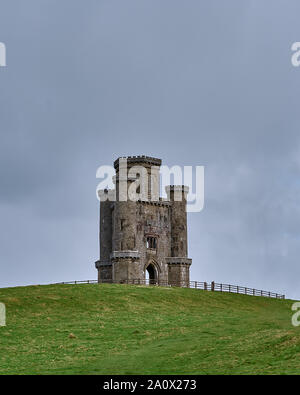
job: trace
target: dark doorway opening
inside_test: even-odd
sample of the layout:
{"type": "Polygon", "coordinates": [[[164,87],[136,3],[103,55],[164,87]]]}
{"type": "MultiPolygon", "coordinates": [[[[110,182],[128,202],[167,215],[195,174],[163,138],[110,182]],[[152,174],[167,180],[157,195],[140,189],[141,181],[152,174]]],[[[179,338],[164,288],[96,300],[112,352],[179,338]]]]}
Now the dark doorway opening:
{"type": "Polygon", "coordinates": [[[156,284],[157,282],[157,273],[155,268],[153,264],[149,264],[146,269],[146,283],[152,284],[156,284]]]}

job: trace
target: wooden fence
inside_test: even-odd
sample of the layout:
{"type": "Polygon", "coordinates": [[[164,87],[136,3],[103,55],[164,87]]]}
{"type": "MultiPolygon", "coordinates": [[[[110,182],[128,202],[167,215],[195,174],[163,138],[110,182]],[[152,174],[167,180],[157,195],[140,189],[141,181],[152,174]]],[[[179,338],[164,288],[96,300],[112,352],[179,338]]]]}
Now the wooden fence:
{"type": "MultiPolygon", "coordinates": [[[[241,286],[211,282],[212,283],[194,281],[184,282],[170,282],[157,280],[139,279],[129,279],[121,281],[105,280],[101,280],[101,283],[118,283],[134,285],[145,285],[173,287],[181,287],[190,288],[209,291],[221,292],[225,292],[249,295],[254,296],[259,296],[282,299],[285,299],[285,295],[280,294],[273,292],[260,290],[241,286]]],[[[89,284],[98,283],[98,280],[85,280],[81,281],[61,282],[55,284],[89,284]]]]}

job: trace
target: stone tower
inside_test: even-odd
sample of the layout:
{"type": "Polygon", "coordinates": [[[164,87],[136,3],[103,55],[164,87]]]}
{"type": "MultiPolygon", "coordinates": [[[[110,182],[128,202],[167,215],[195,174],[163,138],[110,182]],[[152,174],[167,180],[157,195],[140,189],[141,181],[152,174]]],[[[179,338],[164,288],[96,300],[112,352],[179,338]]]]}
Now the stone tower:
{"type": "Polygon", "coordinates": [[[116,189],[102,191],[102,197],[100,203],[100,259],[96,263],[99,282],[124,282],[132,280],[145,280],[148,273],[149,283],[168,284],[182,286],[189,286],[189,271],[192,260],[188,258],[187,237],[186,197],[189,189],[183,185],[166,187],[168,199],[161,199],[160,194],[160,182],[159,171],[161,163],[160,159],[144,156],[133,156],[135,157],[119,158],[113,163],[116,173],[114,180],[116,189]],[[138,194],[136,199],[129,199],[131,187],[138,194]],[[138,188],[133,184],[140,180],[138,188]],[[115,196],[115,201],[111,201],[110,196],[115,196]]]}

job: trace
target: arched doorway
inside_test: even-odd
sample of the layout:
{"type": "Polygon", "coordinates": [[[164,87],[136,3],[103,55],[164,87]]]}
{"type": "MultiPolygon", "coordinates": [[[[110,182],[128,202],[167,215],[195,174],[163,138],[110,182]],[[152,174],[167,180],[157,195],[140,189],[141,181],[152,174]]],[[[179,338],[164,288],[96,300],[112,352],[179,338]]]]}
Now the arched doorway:
{"type": "Polygon", "coordinates": [[[146,268],[145,273],[146,284],[157,284],[157,271],[155,267],[151,262],[146,268]]]}

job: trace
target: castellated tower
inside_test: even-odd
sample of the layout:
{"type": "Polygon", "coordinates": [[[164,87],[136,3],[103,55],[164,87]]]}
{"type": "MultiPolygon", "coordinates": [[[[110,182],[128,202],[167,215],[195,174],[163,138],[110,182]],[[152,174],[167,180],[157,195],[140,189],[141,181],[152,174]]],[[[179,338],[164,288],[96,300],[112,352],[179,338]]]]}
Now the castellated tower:
{"type": "Polygon", "coordinates": [[[135,157],[119,158],[114,162],[116,173],[114,180],[116,189],[102,191],[102,198],[100,202],[100,259],[96,263],[99,282],[124,282],[149,278],[149,282],[155,284],[189,286],[189,271],[192,260],[187,257],[187,231],[186,198],[189,188],[183,185],[166,187],[168,199],[161,199],[160,194],[160,182],[159,171],[161,163],[160,159],[144,156],[135,157]],[[135,190],[137,197],[132,199],[131,191],[135,190]],[[115,202],[106,198],[115,196],[115,202]]]}

